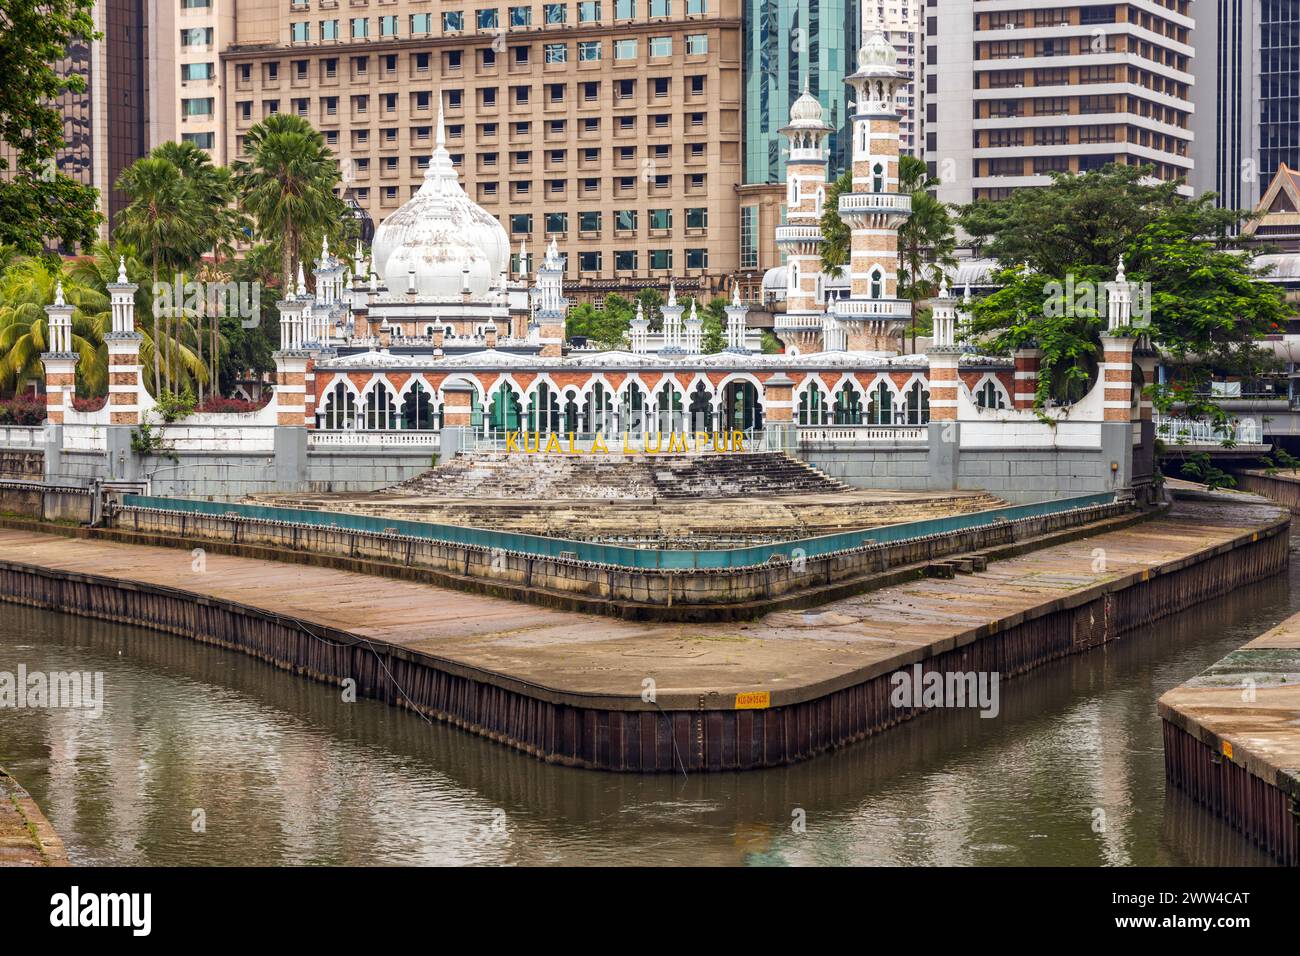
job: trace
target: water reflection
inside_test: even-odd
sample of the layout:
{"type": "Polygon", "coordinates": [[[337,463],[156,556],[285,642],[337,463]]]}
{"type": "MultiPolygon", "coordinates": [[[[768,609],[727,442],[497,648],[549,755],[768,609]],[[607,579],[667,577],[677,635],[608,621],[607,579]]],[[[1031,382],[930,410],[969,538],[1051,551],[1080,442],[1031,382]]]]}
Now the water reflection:
{"type": "Polygon", "coordinates": [[[646,777],[585,772],[550,766],[491,743],[373,702],[344,703],[338,690],[297,678],[238,654],[160,634],[0,604],[0,670],[103,670],[106,682],[104,715],[96,720],[74,711],[0,710],[0,759],[31,791],[65,839],[73,862],[113,864],[707,864],[1112,865],[1261,864],[1269,861],[1227,828],[1177,794],[1166,795],[1156,697],[1295,610],[1293,571],[1090,654],[1062,661],[1001,686],[1001,716],[990,721],[972,711],[933,713],[871,740],[795,767],[745,774],[646,777]]]}

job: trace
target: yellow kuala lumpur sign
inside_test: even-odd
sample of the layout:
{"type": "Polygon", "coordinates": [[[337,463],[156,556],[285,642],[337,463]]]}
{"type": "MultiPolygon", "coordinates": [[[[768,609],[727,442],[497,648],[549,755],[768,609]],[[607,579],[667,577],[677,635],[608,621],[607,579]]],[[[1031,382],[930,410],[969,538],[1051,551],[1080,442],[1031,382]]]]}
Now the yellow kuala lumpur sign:
{"type": "Polygon", "coordinates": [[[505,449],[507,453],[580,455],[621,453],[625,455],[706,452],[746,452],[743,432],[738,430],[723,432],[685,432],[649,433],[635,437],[629,432],[623,432],[620,437],[610,435],[611,448],[604,435],[597,433],[590,439],[584,438],[580,441],[574,432],[563,434],[557,432],[509,431],[505,433],[505,449]]]}

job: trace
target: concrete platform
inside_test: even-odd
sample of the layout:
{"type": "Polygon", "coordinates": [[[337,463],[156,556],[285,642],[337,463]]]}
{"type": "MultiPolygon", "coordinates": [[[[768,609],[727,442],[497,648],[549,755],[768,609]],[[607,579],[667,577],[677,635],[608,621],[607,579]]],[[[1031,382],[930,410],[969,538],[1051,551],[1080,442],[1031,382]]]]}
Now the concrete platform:
{"type": "Polygon", "coordinates": [[[1102,644],[1129,629],[1285,567],[1288,516],[1262,499],[1224,495],[1180,502],[1165,516],[1120,530],[1086,536],[995,560],[981,573],[912,581],[803,611],[778,612],[741,624],[645,624],[577,614],[337,570],[213,554],[196,564],[190,552],[0,529],[0,591],[11,600],[151,626],[246,650],[297,672],[332,680],[358,675],[363,692],[416,707],[552,760],[617,769],[674,769],[674,763],[711,768],[758,766],[798,759],[909,717],[878,701],[880,683],[909,665],[997,670],[1006,678],[1051,658],[1102,644]],[[639,721],[638,753],[631,752],[629,721],[639,721]]]}
{"type": "Polygon", "coordinates": [[[1196,677],[1162,696],[1157,707],[1166,726],[1166,766],[1172,781],[1232,823],[1257,844],[1288,865],[1300,865],[1300,615],[1295,615],[1222,659],[1196,677]]]}

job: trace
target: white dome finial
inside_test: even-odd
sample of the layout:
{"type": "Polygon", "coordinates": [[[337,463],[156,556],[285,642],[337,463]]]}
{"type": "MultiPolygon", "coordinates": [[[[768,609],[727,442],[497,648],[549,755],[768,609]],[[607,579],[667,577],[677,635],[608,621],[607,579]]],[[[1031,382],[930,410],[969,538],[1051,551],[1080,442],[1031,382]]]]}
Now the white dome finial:
{"type": "Polygon", "coordinates": [[[57,281],[56,285],[54,305],[58,307],[62,307],[66,305],[61,278],[57,281]]]}
{"type": "Polygon", "coordinates": [[[675,280],[670,278],[670,286],[667,303],[668,307],[675,307],[677,304],[675,289],[675,280]]]}
{"type": "Polygon", "coordinates": [[[305,277],[303,263],[299,259],[297,273],[297,295],[301,297],[306,295],[305,277]]]}
{"type": "Polygon", "coordinates": [[[1126,278],[1123,253],[1119,254],[1118,268],[1116,277],[1116,281],[1121,282],[1126,281],[1126,278]]]}
{"type": "Polygon", "coordinates": [[[117,280],[119,284],[125,284],[129,281],[127,275],[124,255],[119,256],[119,270],[117,280]]]}

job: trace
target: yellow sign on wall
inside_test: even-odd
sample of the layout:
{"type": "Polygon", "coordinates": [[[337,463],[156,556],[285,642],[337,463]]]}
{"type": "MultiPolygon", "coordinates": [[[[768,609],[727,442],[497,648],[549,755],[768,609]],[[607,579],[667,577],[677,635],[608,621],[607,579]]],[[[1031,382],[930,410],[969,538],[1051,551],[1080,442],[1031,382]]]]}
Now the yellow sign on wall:
{"type": "Polygon", "coordinates": [[[591,438],[579,441],[576,433],[509,431],[505,433],[505,452],[513,454],[546,454],[579,455],[620,453],[626,455],[680,454],[714,452],[746,452],[744,431],[732,430],[723,432],[658,432],[634,436],[629,432],[621,432],[621,438],[597,433],[591,438]]]}
{"type": "Polygon", "coordinates": [[[751,692],[736,693],[734,709],[766,709],[770,707],[770,691],[751,691],[751,692]]]}

